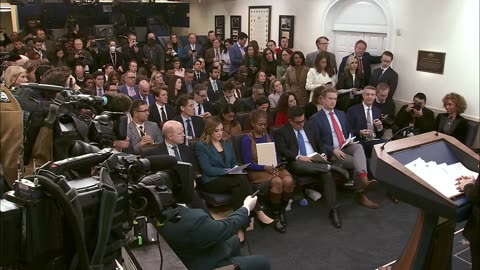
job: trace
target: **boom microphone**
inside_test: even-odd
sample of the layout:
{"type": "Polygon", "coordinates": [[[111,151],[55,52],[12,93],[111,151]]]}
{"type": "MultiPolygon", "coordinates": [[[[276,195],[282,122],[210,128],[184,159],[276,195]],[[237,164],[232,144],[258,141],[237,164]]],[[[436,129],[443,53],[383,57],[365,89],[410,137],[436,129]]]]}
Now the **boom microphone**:
{"type": "Polygon", "coordinates": [[[118,112],[128,112],[130,109],[132,105],[132,100],[127,95],[120,93],[106,93],[104,96],[104,109],[105,111],[118,112]]]}
{"type": "Polygon", "coordinates": [[[391,138],[386,141],[380,148],[382,150],[384,150],[386,144],[389,142],[399,134],[403,132],[406,132],[407,135],[408,133],[413,131],[414,129],[414,127],[410,126],[406,126],[408,127],[405,127],[399,130],[394,134],[393,134],[391,138]]]}

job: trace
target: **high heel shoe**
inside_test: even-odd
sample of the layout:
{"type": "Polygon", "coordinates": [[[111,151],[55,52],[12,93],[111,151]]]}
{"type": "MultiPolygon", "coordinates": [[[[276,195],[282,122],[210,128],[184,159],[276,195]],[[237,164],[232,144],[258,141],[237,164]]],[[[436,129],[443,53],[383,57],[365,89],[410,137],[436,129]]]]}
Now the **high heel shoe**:
{"type": "Polygon", "coordinates": [[[265,223],[260,220],[258,220],[259,223],[262,228],[269,227],[271,227],[277,231],[281,233],[285,233],[286,231],[286,227],[282,224],[280,220],[276,218],[270,223],[265,223]]]}

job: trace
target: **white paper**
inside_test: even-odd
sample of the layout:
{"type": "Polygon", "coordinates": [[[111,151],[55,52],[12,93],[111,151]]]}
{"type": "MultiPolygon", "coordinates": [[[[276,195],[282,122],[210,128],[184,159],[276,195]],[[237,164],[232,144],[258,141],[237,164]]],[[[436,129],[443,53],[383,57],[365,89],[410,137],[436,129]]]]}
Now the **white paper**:
{"type": "Polygon", "coordinates": [[[228,174],[245,174],[247,173],[243,171],[246,169],[246,168],[250,163],[246,164],[240,166],[236,166],[226,172],[228,174]]]}
{"type": "Polygon", "coordinates": [[[477,177],[478,173],[468,170],[463,164],[459,162],[454,164],[448,165],[446,163],[438,164],[434,161],[426,162],[421,158],[417,158],[417,159],[405,165],[406,169],[407,168],[421,178],[432,187],[434,188],[446,197],[452,198],[462,193],[456,189],[455,183],[456,183],[455,179],[462,176],[472,176],[477,177]]]}
{"type": "Polygon", "coordinates": [[[341,149],[342,149],[348,145],[356,143],[359,143],[354,141],[354,139],[357,137],[355,136],[352,137],[352,134],[349,134],[349,136],[345,141],[340,148],[341,149]]]}
{"type": "Polygon", "coordinates": [[[258,143],[256,144],[258,163],[260,165],[264,165],[268,166],[272,165],[274,167],[278,165],[276,151],[274,142],[268,142],[266,143],[258,143]]]}

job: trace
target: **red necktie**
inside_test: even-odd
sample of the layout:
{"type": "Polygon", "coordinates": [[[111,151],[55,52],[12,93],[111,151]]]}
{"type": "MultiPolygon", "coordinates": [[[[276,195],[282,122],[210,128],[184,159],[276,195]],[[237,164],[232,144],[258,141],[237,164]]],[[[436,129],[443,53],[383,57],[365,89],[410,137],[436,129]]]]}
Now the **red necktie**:
{"type": "Polygon", "coordinates": [[[364,72],[363,64],[362,59],[360,56],[358,59],[359,61],[360,73],[363,74],[364,72]]]}
{"type": "Polygon", "coordinates": [[[331,118],[331,122],[332,122],[335,133],[337,136],[339,143],[339,148],[342,146],[345,141],[345,140],[344,136],[336,119],[333,112],[329,112],[329,114],[331,118]]]}

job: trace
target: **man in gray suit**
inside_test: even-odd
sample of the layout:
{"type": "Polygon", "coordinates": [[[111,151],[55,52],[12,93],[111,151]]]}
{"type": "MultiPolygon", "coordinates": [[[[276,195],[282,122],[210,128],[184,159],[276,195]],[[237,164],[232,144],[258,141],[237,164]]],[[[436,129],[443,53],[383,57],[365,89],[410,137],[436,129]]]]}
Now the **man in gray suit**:
{"type": "Polygon", "coordinates": [[[310,53],[306,55],[306,66],[313,68],[315,67],[315,60],[320,51],[324,51],[329,53],[329,59],[331,64],[334,68],[336,73],[338,69],[338,67],[336,62],[336,58],[334,53],[328,52],[329,39],[328,38],[324,36],[320,36],[316,41],[316,45],[318,49],[317,51],[313,52],[310,53]]]}
{"type": "Polygon", "coordinates": [[[128,129],[128,137],[130,140],[130,144],[129,148],[125,150],[125,152],[135,154],[139,154],[141,147],[148,145],[159,143],[163,143],[164,140],[161,132],[157,124],[153,122],[147,120],[149,115],[149,106],[142,100],[135,100],[132,105],[130,112],[132,117],[132,121],[130,123],[128,129]]]}

